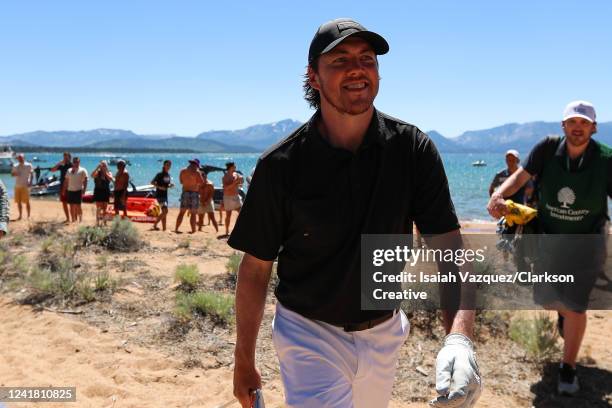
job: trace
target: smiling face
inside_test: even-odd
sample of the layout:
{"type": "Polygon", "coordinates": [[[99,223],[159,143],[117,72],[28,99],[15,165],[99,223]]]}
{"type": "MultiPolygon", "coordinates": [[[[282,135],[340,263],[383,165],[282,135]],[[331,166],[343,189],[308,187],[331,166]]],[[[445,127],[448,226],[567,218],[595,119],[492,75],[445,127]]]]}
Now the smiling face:
{"type": "Polygon", "coordinates": [[[567,142],[574,147],[578,147],[585,146],[589,141],[591,137],[596,131],[596,123],[590,121],[584,118],[578,117],[574,117],[565,120],[562,124],[567,142]]]}
{"type": "Polygon", "coordinates": [[[319,56],[316,72],[313,67],[309,67],[308,74],[311,86],[321,94],[321,106],[323,110],[332,108],[341,113],[355,115],[364,113],[371,109],[379,87],[378,65],[375,53],[369,43],[358,37],[350,37],[343,41],[332,50],[319,56]]]}

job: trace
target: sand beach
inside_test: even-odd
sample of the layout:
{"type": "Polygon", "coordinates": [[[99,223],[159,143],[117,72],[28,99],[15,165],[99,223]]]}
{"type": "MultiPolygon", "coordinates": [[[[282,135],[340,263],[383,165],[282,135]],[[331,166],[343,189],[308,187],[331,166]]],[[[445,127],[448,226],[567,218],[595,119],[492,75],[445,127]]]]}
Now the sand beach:
{"type": "MultiPolygon", "coordinates": [[[[227,263],[234,252],[210,225],[194,235],[187,234],[188,223],[185,219],[182,228],[185,233],[151,231],[151,224],[134,224],[146,246],[135,252],[112,252],[96,247],[82,248],[75,254],[79,267],[94,271],[104,269],[118,282],[113,292],[102,295],[87,303],[54,303],[24,304],[23,299],[29,288],[10,285],[6,270],[1,276],[0,313],[0,386],[75,386],[77,391],[77,403],[4,403],[8,407],[106,407],[110,408],[199,407],[239,407],[232,395],[232,380],[234,333],[232,325],[220,325],[206,318],[179,326],[173,313],[178,285],[174,277],[177,265],[196,265],[202,279],[201,287],[231,296],[233,288],[228,280],[227,263]]],[[[589,311],[586,337],[579,358],[586,393],[576,400],[554,396],[553,363],[538,364],[526,358],[524,350],[495,328],[495,321],[484,321],[477,334],[478,357],[486,387],[477,407],[605,407],[612,403],[612,354],[610,347],[611,311],[589,311]]],[[[391,406],[396,408],[426,407],[426,399],[434,396],[433,371],[435,356],[441,334],[439,324],[424,321],[417,316],[413,322],[412,332],[403,348],[391,406]]],[[[10,223],[10,236],[2,240],[13,257],[19,256],[30,265],[40,262],[42,243],[50,237],[64,238],[76,235],[79,225],[64,225],[61,205],[56,201],[32,200],[32,219],[10,223]]],[[[275,299],[270,293],[259,338],[257,356],[263,379],[266,407],[283,407],[283,396],[277,361],[270,340],[270,325],[275,299]]],[[[465,233],[494,232],[493,223],[463,223],[465,233]]],[[[94,205],[84,205],[84,226],[96,223],[94,205]]],[[[173,226],[178,210],[170,209],[168,225],[173,226]]],[[[510,318],[536,312],[510,312],[510,318]]],[[[12,203],[11,219],[15,219],[16,209],[12,203]]]]}

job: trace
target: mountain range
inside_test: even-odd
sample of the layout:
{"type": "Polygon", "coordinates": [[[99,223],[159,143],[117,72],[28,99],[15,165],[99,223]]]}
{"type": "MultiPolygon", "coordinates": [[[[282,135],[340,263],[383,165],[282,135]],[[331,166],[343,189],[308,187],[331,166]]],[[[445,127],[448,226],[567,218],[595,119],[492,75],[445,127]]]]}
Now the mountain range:
{"type": "MultiPolygon", "coordinates": [[[[89,147],[98,149],[111,148],[141,149],[146,148],[183,150],[217,153],[233,153],[260,152],[280,140],[302,124],[298,121],[287,119],[267,124],[260,124],[237,130],[214,130],[201,133],[194,137],[171,135],[139,135],[129,130],[113,129],[99,129],[84,131],[37,131],[0,137],[0,143],[23,147],[32,146],[55,147],[89,147]]],[[[525,152],[529,151],[535,144],[545,136],[562,134],[562,130],[559,122],[548,122],[538,121],[520,124],[512,123],[488,129],[466,131],[457,137],[449,138],[434,130],[427,132],[440,151],[445,153],[462,152],[502,152],[510,148],[525,152]]],[[[598,123],[596,139],[612,146],[612,122],[598,123]]]]}

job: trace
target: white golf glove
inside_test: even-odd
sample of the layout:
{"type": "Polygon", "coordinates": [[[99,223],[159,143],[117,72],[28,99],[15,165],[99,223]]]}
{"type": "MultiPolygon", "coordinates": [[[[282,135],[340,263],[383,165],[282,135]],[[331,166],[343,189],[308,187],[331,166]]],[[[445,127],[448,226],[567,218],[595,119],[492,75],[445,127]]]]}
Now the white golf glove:
{"type": "Polygon", "coordinates": [[[482,391],[481,379],[476,359],[473,345],[469,338],[460,333],[454,333],[446,336],[443,347],[439,352],[436,359],[436,389],[439,396],[428,403],[433,407],[456,408],[472,408],[476,403],[482,391]]]}

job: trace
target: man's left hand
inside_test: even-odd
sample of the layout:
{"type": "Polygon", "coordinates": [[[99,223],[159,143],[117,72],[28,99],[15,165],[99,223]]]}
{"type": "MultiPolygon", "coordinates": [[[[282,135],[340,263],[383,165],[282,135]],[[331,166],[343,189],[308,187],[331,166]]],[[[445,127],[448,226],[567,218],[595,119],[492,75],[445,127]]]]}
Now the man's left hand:
{"type": "Polygon", "coordinates": [[[445,338],[443,348],[439,351],[436,361],[436,389],[439,396],[429,403],[434,407],[457,408],[470,408],[475,405],[481,393],[482,388],[481,379],[472,342],[464,334],[452,333],[445,338]]]}

